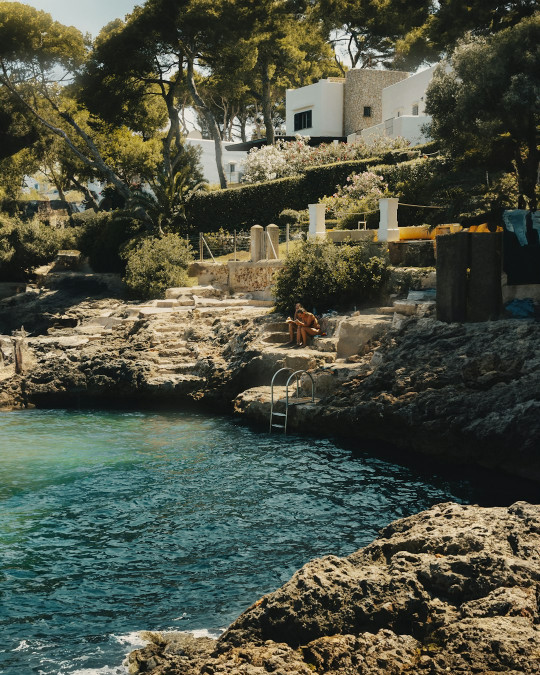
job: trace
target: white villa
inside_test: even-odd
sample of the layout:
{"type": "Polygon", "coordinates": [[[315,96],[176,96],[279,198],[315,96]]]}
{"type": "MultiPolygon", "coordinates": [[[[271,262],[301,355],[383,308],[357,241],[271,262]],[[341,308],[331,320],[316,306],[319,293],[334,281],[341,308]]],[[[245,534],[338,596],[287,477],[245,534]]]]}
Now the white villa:
{"type": "Polygon", "coordinates": [[[386,135],[394,138],[400,136],[409,140],[413,146],[428,141],[421,128],[431,120],[425,113],[425,92],[432,78],[435,65],[413,75],[402,71],[355,69],[348,71],[345,78],[329,78],[299,89],[286,91],[286,136],[298,134],[314,137],[331,137],[352,142],[359,137],[368,140],[378,135],[386,135]]]}

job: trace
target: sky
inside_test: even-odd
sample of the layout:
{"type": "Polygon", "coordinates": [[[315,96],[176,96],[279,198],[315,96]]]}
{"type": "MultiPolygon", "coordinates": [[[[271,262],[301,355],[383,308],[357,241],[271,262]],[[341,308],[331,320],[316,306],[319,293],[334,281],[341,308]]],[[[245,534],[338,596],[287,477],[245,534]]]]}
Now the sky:
{"type": "Polygon", "coordinates": [[[84,33],[88,32],[95,38],[103,26],[116,18],[123,18],[126,14],[130,13],[135,6],[144,4],[144,0],[18,0],[25,4],[52,14],[53,19],[67,25],[75,26],[84,33]]]}

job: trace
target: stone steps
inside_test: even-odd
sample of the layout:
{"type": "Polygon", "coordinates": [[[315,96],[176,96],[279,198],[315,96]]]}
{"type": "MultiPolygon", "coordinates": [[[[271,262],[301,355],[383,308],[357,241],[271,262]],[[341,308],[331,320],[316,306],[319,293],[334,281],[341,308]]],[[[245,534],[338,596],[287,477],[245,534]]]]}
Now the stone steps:
{"type": "Polygon", "coordinates": [[[263,336],[262,342],[269,344],[284,344],[289,342],[289,332],[273,332],[263,336]]]}
{"type": "Polygon", "coordinates": [[[197,361],[178,362],[168,361],[163,361],[163,360],[157,363],[158,370],[162,373],[165,372],[173,374],[192,374],[197,366],[197,361]]]}
{"type": "Polygon", "coordinates": [[[315,336],[312,338],[312,342],[309,347],[310,349],[319,351],[324,352],[337,352],[337,347],[338,339],[333,337],[319,337],[315,336]]]}
{"type": "Polygon", "coordinates": [[[268,332],[284,332],[288,333],[288,323],[284,321],[282,322],[271,322],[264,325],[264,330],[268,332]]]}
{"type": "Polygon", "coordinates": [[[147,378],[147,382],[150,386],[172,391],[177,385],[186,385],[187,382],[193,386],[189,388],[194,389],[205,384],[205,379],[195,375],[187,374],[162,373],[162,374],[152,376],[147,378]]]}
{"type": "Polygon", "coordinates": [[[184,347],[172,347],[168,345],[167,347],[159,348],[159,345],[157,345],[158,349],[158,356],[165,358],[171,357],[192,356],[192,350],[188,348],[184,347]]]}

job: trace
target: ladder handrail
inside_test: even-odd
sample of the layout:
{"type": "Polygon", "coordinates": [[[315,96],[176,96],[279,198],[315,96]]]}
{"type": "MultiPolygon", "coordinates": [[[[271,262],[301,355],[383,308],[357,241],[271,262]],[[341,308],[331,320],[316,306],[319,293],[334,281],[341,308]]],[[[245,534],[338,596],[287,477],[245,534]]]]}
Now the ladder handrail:
{"type": "Polygon", "coordinates": [[[286,384],[286,388],[285,413],[274,413],[274,382],[278,374],[284,371],[292,371],[292,368],[284,367],[274,373],[271,383],[271,400],[269,433],[271,433],[273,424],[272,424],[274,414],[284,417],[283,432],[286,433],[288,417],[289,401],[289,386],[294,377],[296,382],[296,391],[298,399],[299,397],[299,385],[300,375],[304,374],[308,375],[311,381],[311,402],[314,403],[314,380],[311,373],[303,369],[295,371],[288,377],[286,384]]]}
{"type": "Polygon", "coordinates": [[[270,421],[270,426],[269,433],[272,429],[272,423],[274,403],[274,382],[278,374],[284,371],[292,371],[292,368],[284,367],[275,372],[272,378],[271,383],[271,398],[270,421]]]}
{"type": "Polygon", "coordinates": [[[299,375],[304,374],[308,375],[311,381],[311,402],[314,402],[314,381],[312,375],[307,371],[302,369],[297,371],[293,372],[287,381],[286,388],[286,410],[288,410],[289,402],[289,389],[288,389],[291,379],[296,376],[297,394],[297,398],[299,393],[299,375]]]}

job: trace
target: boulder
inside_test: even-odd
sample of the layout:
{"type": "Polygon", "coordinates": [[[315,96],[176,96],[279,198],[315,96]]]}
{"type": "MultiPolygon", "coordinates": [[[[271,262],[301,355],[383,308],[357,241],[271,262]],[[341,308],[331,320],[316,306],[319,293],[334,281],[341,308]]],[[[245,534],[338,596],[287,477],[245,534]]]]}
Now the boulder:
{"type": "Polygon", "coordinates": [[[338,358],[346,358],[358,354],[363,353],[366,346],[370,341],[378,338],[391,327],[391,317],[384,315],[357,315],[343,319],[340,323],[336,333],[337,342],[336,347],[338,358]]]}
{"type": "Polygon", "coordinates": [[[540,506],[519,502],[510,507],[487,508],[449,503],[439,504],[422,513],[395,522],[383,529],[375,542],[345,558],[329,556],[309,562],[280,589],[265,596],[244,612],[213,645],[206,640],[199,648],[174,645],[178,638],[160,637],[148,647],[129,656],[130,672],[151,674],[242,673],[253,675],[274,672],[302,675],[314,672],[334,675],[420,673],[540,673],[540,640],[538,598],[540,591],[540,506]]]}

